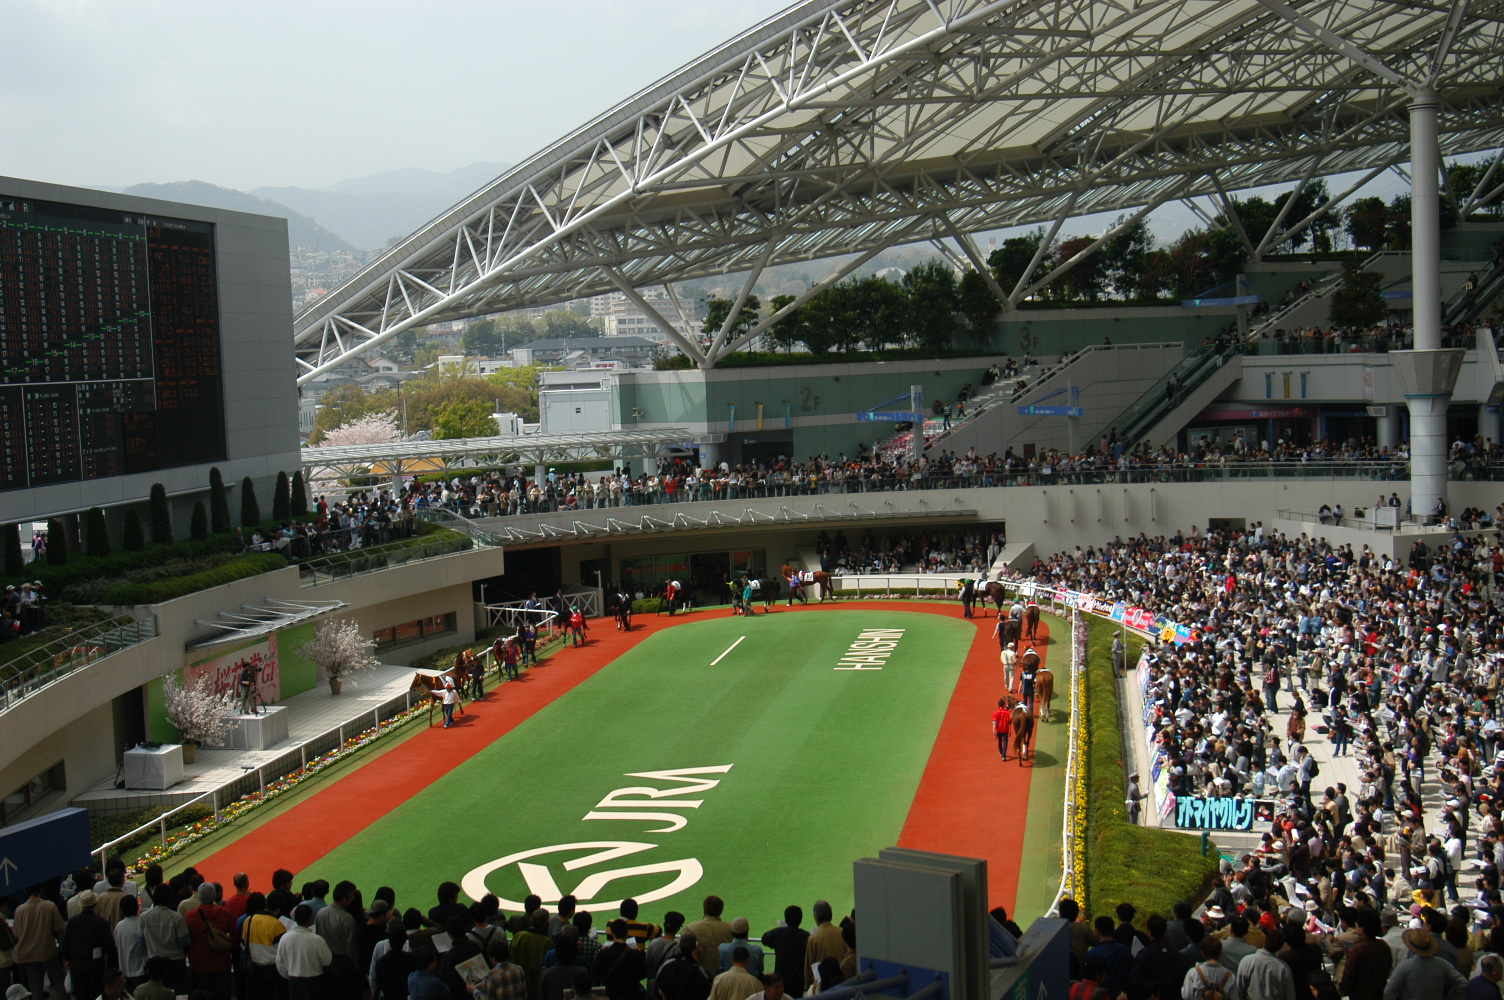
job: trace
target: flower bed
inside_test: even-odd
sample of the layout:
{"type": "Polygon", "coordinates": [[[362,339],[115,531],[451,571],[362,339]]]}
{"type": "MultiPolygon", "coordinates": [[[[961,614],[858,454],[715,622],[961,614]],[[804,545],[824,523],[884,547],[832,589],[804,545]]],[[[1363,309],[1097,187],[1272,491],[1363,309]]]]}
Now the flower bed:
{"type": "MultiPolygon", "coordinates": [[[[1082,871],[1084,895],[1076,897],[1088,916],[1110,914],[1118,902],[1132,902],[1141,915],[1158,914],[1169,917],[1175,901],[1197,901],[1205,895],[1221,858],[1217,850],[1202,856],[1199,838],[1174,831],[1137,826],[1129,823],[1125,803],[1125,772],[1116,681],[1111,660],[1111,643],[1118,626],[1110,620],[1089,616],[1084,736],[1085,822],[1085,864],[1082,871]]],[[[1126,662],[1135,663],[1143,639],[1129,631],[1126,662]]]]}

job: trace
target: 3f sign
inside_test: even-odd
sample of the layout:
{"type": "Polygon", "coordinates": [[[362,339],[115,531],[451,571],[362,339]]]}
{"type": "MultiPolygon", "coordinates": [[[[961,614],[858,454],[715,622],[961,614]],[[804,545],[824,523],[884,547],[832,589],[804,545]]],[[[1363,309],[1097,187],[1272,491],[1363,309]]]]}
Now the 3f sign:
{"type": "MultiPolygon", "coordinates": [[[[532,859],[581,851],[595,851],[564,862],[560,866],[565,873],[602,864],[655,848],[655,844],[623,841],[593,841],[548,846],[515,853],[474,869],[463,878],[462,887],[469,898],[478,900],[488,893],[487,880],[491,874],[515,864],[530,892],[539,896],[546,905],[556,903],[567,892],[560,887],[551,865],[535,863],[532,859]]],[[[664,886],[645,892],[634,893],[634,898],[641,904],[669,897],[696,884],[703,877],[703,868],[697,859],[689,858],[596,871],[581,880],[572,891],[580,907],[596,910],[619,908],[622,899],[598,901],[596,897],[609,884],[620,879],[646,875],[674,873],[675,877],[664,886]]],[[[500,905],[505,909],[523,910],[524,902],[501,898],[500,905]]]]}

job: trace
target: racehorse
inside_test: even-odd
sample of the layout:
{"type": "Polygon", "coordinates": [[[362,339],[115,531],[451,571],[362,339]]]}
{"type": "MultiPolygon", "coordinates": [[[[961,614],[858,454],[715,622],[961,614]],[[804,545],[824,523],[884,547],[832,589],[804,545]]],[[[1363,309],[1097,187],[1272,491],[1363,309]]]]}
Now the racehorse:
{"type": "Polygon", "coordinates": [[[1052,722],[1053,675],[1049,668],[1042,665],[1037,671],[1035,677],[1035,698],[1041,720],[1045,722],[1052,722]]]}
{"type": "Polygon", "coordinates": [[[1032,749],[1035,719],[1033,715],[1021,700],[1014,705],[1012,710],[1010,731],[1014,753],[1022,766],[1025,754],[1032,756],[1032,749]]]}
{"type": "Polygon", "coordinates": [[[799,571],[786,564],[781,567],[780,574],[790,587],[789,604],[791,606],[796,595],[804,605],[808,600],[805,591],[810,584],[820,586],[820,598],[818,603],[823,603],[826,599],[835,600],[830,574],[822,570],[810,571],[799,571]]]}
{"type": "Polygon", "coordinates": [[[632,614],[632,597],[628,594],[619,592],[615,595],[614,604],[614,615],[617,628],[622,631],[630,631],[632,614]]]}
{"type": "Polygon", "coordinates": [[[1002,640],[1004,645],[1016,643],[1022,638],[1022,623],[1014,620],[1009,619],[1002,622],[1002,640]]]}
{"type": "MultiPolygon", "coordinates": [[[[443,677],[448,675],[457,691],[463,691],[463,686],[467,679],[457,668],[442,671],[418,669],[409,688],[410,692],[421,692],[420,698],[428,702],[428,725],[433,726],[435,709],[442,706],[443,677]]],[[[456,714],[463,714],[462,701],[456,701],[456,714]]]]}
{"type": "Polygon", "coordinates": [[[977,591],[979,601],[985,613],[986,604],[989,599],[995,604],[997,618],[1003,617],[1004,597],[1004,588],[1000,582],[988,582],[977,591]]]}
{"type": "MultiPolygon", "coordinates": [[[[753,578],[750,583],[754,600],[761,599],[763,603],[765,613],[770,613],[774,604],[781,594],[782,586],[780,581],[775,578],[753,578]]],[[[746,613],[751,614],[754,610],[749,602],[746,613]]]]}
{"type": "Polygon", "coordinates": [[[1024,633],[1026,637],[1032,640],[1036,638],[1037,632],[1040,624],[1041,612],[1039,606],[1031,601],[1025,611],[1025,618],[1024,633]]]}

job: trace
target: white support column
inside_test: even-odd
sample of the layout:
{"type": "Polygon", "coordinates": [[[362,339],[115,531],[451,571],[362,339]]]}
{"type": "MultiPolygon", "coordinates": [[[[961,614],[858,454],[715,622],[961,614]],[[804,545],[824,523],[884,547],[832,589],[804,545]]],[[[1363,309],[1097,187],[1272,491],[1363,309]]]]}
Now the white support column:
{"type": "Polygon", "coordinates": [[[1416,519],[1428,519],[1448,493],[1446,419],[1451,392],[1461,368],[1463,350],[1442,350],[1439,263],[1439,150],[1437,136],[1438,99],[1433,91],[1417,90],[1410,106],[1412,209],[1412,265],[1414,350],[1392,353],[1410,415],[1411,509],[1416,519]]]}
{"type": "Polygon", "coordinates": [[[1441,348],[1441,319],[1439,213],[1439,153],[1437,123],[1439,102],[1433,91],[1418,91],[1410,105],[1412,216],[1412,266],[1414,329],[1414,349],[1419,350],[1436,350],[1441,348]]]}

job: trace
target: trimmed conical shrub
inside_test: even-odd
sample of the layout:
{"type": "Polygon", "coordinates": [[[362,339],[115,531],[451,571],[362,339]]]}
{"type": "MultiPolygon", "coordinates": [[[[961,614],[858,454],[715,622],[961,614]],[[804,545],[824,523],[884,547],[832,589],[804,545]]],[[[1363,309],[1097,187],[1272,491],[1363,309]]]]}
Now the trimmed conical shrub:
{"type": "Polygon", "coordinates": [[[143,524],[139,513],[134,509],[129,509],[125,516],[122,533],[122,550],[127,551],[139,551],[145,548],[145,536],[143,524]]]}
{"type": "Polygon", "coordinates": [[[207,511],[202,501],[196,501],[193,511],[190,526],[190,537],[196,541],[205,541],[209,536],[209,519],[207,511]]]}
{"type": "Polygon", "coordinates": [[[233,527],[229,505],[222,475],[217,467],[212,467],[209,474],[210,492],[210,528],[213,533],[224,534],[231,532],[233,527]]]}
{"type": "Polygon", "coordinates": [[[254,483],[248,475],[243,480],[241,487],[241,525],[246,528],[253,528],[259,525],[261,518],[260,508],[256,497],[254,483]]]}
{"type": "MultiPolygon", "coordinates": [[[[152,486],[150,494],[151,542],[159,544],[171,544],[173,540],[170,508],[164,487],[160,482],[152,486]]],[[[49,539],[49,549],[51,544],[49,539]]]]}
{"type": "Polygon", "coordinates": [[[86,531],[85,548],[86,554],[92,557],[100,557],[109,556],[111,549],[107,524],[104,512],[98,506],[88,509],[86,520],[86,531]]]}

